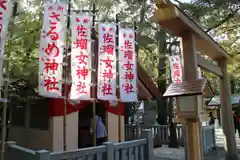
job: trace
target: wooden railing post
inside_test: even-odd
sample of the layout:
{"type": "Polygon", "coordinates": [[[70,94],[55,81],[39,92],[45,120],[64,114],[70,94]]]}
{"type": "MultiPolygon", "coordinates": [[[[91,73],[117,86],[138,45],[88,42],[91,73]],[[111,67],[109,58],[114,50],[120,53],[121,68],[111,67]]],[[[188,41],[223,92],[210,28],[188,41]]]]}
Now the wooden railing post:
{"type": "Polygon", "coordinates": [[[106,143],[102,143],[106,146],[107,151],[107,155],[106,160],[113,160],[114,158],[114,150],[113,143],[111,142],[104,142],[106,143]]]}
{"type": "Polygon", "coordinates": [[[184,148],[185,156],[185,160],[188,160],[188,156],[187,143],[187,138],[186,125],[184,124],[182,128],[183,130],[182,131],[182,135],[184,139],[183,140],[184,148]]]}
{"type": "Polygon", "coordinates": [[[148,130],[150,129],[146,130],[143,130],[141,135],[141,139],[142,138],[147,140],[147,143],[144,147],[144,160],[153,160],[153,137],[152,130],[148,130]]]}
{"type": "Polygon", "coordinates": [[[206,139],[207,137],[205,133],[206,133],[206,130],[203,126],[202,130],[201,135],[202,133],[202,149],[204,153],[205,156],[207,152],[206,149],[207,146],[206,141],[207,143],[206,139]]]}
{"type": "Polygon", "coordinates": [[[216,149],[216,138],[215,127],[213,127],[212,131],[213,135],[213,139],[214,147],[213,149],[216,149]]]}
{"type": "Polygon", "coordinates": [[[50,152],[46,150],[38,150],[40,151],[36,151],[36,159],[34,160],[51,160],[50,152]]]}

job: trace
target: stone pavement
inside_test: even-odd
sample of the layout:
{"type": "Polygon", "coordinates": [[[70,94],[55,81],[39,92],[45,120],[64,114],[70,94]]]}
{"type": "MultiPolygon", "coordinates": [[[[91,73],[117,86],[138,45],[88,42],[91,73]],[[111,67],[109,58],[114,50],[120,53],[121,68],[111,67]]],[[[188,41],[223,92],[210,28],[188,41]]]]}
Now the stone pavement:
{"type": "MultiPolygon", "coordinates": [[[[184,147],[180,147],[179,149],[172,148],[168,148],[168,146],[164,146],[159,148],[154,149],[155,159],[153,160],[185,160],[185,158],[184,147]]],[[[224,141],[222,129],[216,129],[216,146],[217,144],[216,150],[211,151],[207,156],[205,156],[204,160],[224,160],[224,156],[225,152],[223,147],[224,145],[224,141]]],[[[237,146],[239,150],[239,154],[240,152],[240,140],[237,136],[236,143],[237,141],[237,146]]]]}

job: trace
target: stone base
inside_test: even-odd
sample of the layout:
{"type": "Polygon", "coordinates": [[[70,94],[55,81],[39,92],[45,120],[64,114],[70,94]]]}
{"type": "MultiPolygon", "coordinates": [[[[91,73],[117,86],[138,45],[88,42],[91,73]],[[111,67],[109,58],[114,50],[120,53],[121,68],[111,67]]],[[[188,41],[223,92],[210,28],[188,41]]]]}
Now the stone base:
{"type": "Polygon", "coordinates": [[[237,154],[231,155],[233,154],[226,154],[225,156],[225,160],[240,160],[239,156],[237,154]]]}

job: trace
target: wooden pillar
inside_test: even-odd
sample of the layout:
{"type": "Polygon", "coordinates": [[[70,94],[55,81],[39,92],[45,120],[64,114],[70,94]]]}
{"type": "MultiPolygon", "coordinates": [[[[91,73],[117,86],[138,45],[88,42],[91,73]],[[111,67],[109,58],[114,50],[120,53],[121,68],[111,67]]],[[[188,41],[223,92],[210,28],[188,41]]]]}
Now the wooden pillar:
{"type": "MultiPolygon", "coordinates": [[[[196,49],[194,35],[193,37],[192,33],[187,33],[187,32],[183,34],[181,41],[181,53],[183,57],[183,67],[184,81],[190,81],[198,79],[197,65],[196,54],[196,49]]],[[[186,131],[187,139],[186,137],[187,143],[187,156],[189,160],[202,160],[203,156],[201,141],[201,122],[197,119],[187,119],[186,122],[186,131]]]]}
{"type": "Polygon", "coordinates": [[[226,158],[228,160],[237,160],[239,159],[237,153],[236,141],[235,136],[233,120],[232,112],[231,97],[229,82],[229,80],[227,70],[227,64],[226,59],[222,59],[224,60],[219,61],[219,65],[221,68],[224,76],[220,77],[220,96],[222,119],[222,123],[224,135],[225,142],[226,158]]]}

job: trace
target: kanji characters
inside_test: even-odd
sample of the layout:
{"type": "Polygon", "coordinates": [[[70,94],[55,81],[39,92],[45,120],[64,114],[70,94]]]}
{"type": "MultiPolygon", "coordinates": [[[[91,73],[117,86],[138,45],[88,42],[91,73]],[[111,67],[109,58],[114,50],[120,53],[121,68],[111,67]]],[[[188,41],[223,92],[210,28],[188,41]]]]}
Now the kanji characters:
{"type": "Polygon", "coordinates": [[[122,71],[119,73],[123,72],[121,73],[124,75],[120,76],[121,84],[122,89],[125,94],[130,94],[136,92],[135,86],[134,86],[136,83],[136,76],[134,71],[136,63],[135,61],[134,41],[135,40],[134,35],[134,31],[129,32],[129,30],[121,28],[120,31],[122,36],[121,37],[121,41],[119,41],[120,47],[120,55],[122,62],[120,67],[122,71]]]}
{"type": "Polygon", "coordinates": [[[47,92],[48,91],[49,92],[50,91],[54,91],[54,90],[58,91],[59,89],[57,79],[55,77],[51,77],[49,76],[45,79],[44,80],[45,83],[44,86],[47,92]]]}
{"type": "Polygon", "coordinates": [[[49,71],[52,71],[52,74],[55,74],[55,71],[57,71],[59,66],[59,64],[55,62],[55,59],[52,60],[52,62],[49,58],[47,61],[48,62],[44,62],[45,66],[44,68],[47,74],[49,71]]]}
{"type": "Polygon", "coordinates": [[[173,71],[174,77],[180,77],[181,75],[180,76],[181,72],[178,68],[177,70],[175,70],[173,71]]]}
{"type": "Polygon", "coordinates": [[[100,44],[99,49],[99,68],[98,72],[100,77],[98,80],[100,85],[99,91],[100,91],[102,96],[110,96],[109,98],[116,95],[115,90],[114,90],[116,81],[115,76],[116,72],[116,68],[114,63],[116,63],[115,46],[115,30],[113,25],[109,24],[110,25],[100,25],[99,30],[100,35],[99,40],[100,44]]]}
{"type": "Polygon", "coordinates": [[[62,53],[63,49],[61,45],[65,41],[64,36],[64,32],[59,32],[64,29],[63,28],[65,23],[63,18],[66,12],[66,5],[65,5],[61,3],[48,3],[46,6],[45,10],[44,19],[43,29],[41,39],[40,47],[41,57],[38,59],[42,62],[39,64],[43,65],[40,69],[40,82],[41,82],[39,86],[44,88],[44,93],[39,93],[43,95],[47,93],[45,92],[54,93],[51,95],[57,96],[61,96],[61,86],[62,84],[60,75],[63,73],[61,73],[62,57],[62,53]]]}
{"type": "Polygon", "coordinates": [[[87,65],[86,58],[87,60],[88,56],[89,55],[83,54],[83,52],[79,52],[81,53],[75,57],[77,58],[79,64],[82,64],[87,65]]]}
{"type": "Polygon", "coordinates": [[[81,76],[83,80],[85,80],[88,74],[88,70],[84,65],[82,68],[78,66],[78,67],[77,71],[76,69],[77,75],[80,79],[81,76]]]}
{"type": "Polygon", "coordinates": [[[174,63],[173,65],[174,69],[180,69],[180,64],[178,63],[174,63]]]}
{"type": "Polygon", "coordinates": [[[178,76],[175,80],[174,78],[174,83],[178,84],[182,82],[180,78],[178,76]]]}
{"type": "Polygon", "coordinates": [[[132,49],[133,46],[131,45],[133,45],[131,41],[130,40],[126,40],[125,42],[124,40],[124,48],[127,49],[132,49]]]}
{"type": "Polygon", "coordinates": [[[125,92],[128,94],[132,92],[134,92],[133,88],[134,90],[132,83],[127,83],[129,82],[125,83],[123,87],[124,87],[125,92]]]}
{"type": "Polygon", "coordinates": [[[79,49],[86,50],[87,49],[87,45],[88,43],[87,39],[81,38],[76,38],[76,41],[74,43],[76,46],[76,48],[81,48],[79,49]]]}
{"type": "Polygon", "coordinates": [[[109,33],[104,33],[103,37],[104,41],[104,44],[113,43],[113,35],[109,33]]]}
{"type": "Polygon", "coordinates": [[[111,82],[109,81],[113,78],[113,74],[111,69],[107,70],[103,70],[105,71],[102,73],[103,80],[107,82],[111,82]]]}
{"type": "Polygon", "coordinates": [[[125,75],[125,79],[126,81],[130,81],[131,82],[134,78],[134,74],[130,71],[131,72],[126,72],[125,75]]]}
{"type": "Polygon", "coordinates": [[[71,30],[72,28],[72,49],[71,53],[72,61],[71,60],[72,66],[72,81],[73,87],[72,85],[71,95],[75,98],[81,100],[82,98],[86,100],[85,98],[90,99],[91,95],[90,94],[91,69],[90,71],[91,63],[91,29],[89,26],[90,23],[88,22],[89,16],[82,13],[74,13],[72,19],[76,23],[72,23],[71,30]]]}
{"type": "Polygon", "coordinates": [[[76,71],[78,78],[82,80],[86,80],[87,75],[88,77],[89,72],[87,67],[88,65],[88,56],[87,52],[86,52],[88,48],[88,44],[89,42],[87,38],[89,32],[89,28],[86,28],[84,24],[84,18],[76,17],[75,19],[77,23],[81,23],[75,26],[75,30],[77,34],[76,37],[75,41],[73,43],[77,49],[80,53],[79,55],[78,53],[76,57],[77,61],[77,66],[76,71]]]}
{"type": "Polygon", "coordinates": [[[129,61],[127,61],[127,63],[123,65],[124,69],[127,69],[125,70],[129,71],[133,70],[133,66],[134,64],[129,61]]]}
{"type": "Polygon", "coordinates": [[[112,88],[111,84],[107,83],[104,83],[101,91],[102,91],[102,92],[104,96],[108,95],[112,95],[113,93],[112,92],[112,88]]]}
{"type": "Polygon", "coordinates": [[[182,73],[181,69],[182,69],[180,58],[179,56],[171,56],[170,58],[171,66],[172,66],[171,70],[171,74],[173,83],[176,83],[177,84],[182,82],[182,73]]]}
{"type": "Polygon", "coordinates": [[[124,58],[128,58],[126,59],[131,60],[133,59],[133,51],[131,50],[127,50],[125,51],[124,52],[124,58]]]}
{"type": "Polygon", "coordinates": [[[114,60],[110,59],[109,55],[107,58],[102,60],[104,63],[106,68],[112,69],[112,65],[113,61],[114,60]]]}
{"type": "Polygon", "coordinates": [[[102,46],[102,52],[100,53],[105,54],[113,55],[114,51],[114,45],[112,44],[109,44],[102,46]]]}
{"type": "Polygon", "coordinates": [[[86,91],[87,87],[87,86],[85,82],[83,82],[79,81],[77,85],[76,92],[77,90],[78,95],[83,94],[87,94],[87,89],[86,91]]]}
{"type": "Polygon", "coordinates": [[[86,37],[87,36],[86,31],[87,33],[87,28],[86,28],[82,25],[77,25],[76,29],[78,34],[78,36],[82,37],[86,37]]]}

